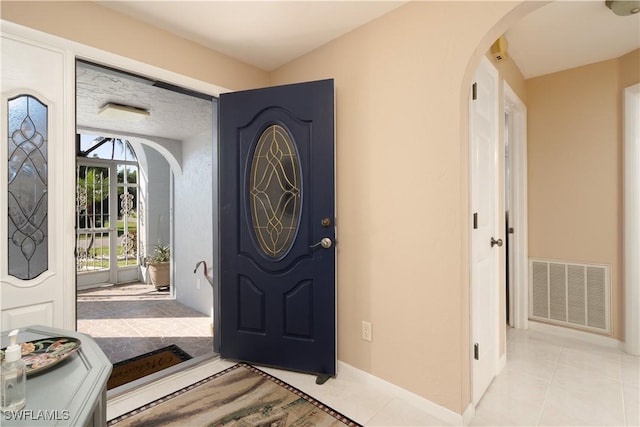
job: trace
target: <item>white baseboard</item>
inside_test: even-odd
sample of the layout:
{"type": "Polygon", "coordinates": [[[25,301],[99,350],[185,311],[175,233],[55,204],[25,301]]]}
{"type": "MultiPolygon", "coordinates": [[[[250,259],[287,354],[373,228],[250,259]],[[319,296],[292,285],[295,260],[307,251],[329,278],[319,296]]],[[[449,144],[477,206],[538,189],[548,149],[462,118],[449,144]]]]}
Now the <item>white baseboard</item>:
{"type": "Polygon", "coordinates": [[[338,374],[347,374],[362,383],[382,388],[387,390],[392,394],[404,400],[409,402],[433,416],[451,425],[458,426],[469,425],[464,423],[464,416],[469,417],[469,422],[474,413],[473,405],[470,405],[472,409],[471,415],[468,414],[469,406],[464,414],[460,414],[409,391],[350,365],[342,361],[338,361],[338,374]]]}
{"type": "Polygon", "coordinates": [[[606,347],[619,349],[621,345],[625,345],[620,341],[610,337],[564,327],[535,321],[530,319],[528,323],[530,330],[548,333],[558,336],[577,339],[606,347]]]}
{"type": "Polygon", "coordinates": [[[469,404],[466,409],[462,415],[463,422],[463,426],[468,426],[472,423],[471,422],[475,415],[475,408],[473,404],[474,403],[469,403],[469,404]]]}
{"type": "Polygon", "coordinates": [[[496,376],[500,374],[506,366],[507,362],[507,359],[506,350],[505,353],[503,353],[498,362],[497,373],[496,371],[496,376]]]}

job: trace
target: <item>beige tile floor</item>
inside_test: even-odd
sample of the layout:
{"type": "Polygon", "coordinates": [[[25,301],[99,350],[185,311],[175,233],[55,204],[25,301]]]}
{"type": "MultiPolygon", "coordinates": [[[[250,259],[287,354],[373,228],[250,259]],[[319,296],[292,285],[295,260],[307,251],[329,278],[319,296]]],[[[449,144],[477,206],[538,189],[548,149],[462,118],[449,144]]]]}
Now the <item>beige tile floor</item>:
{"type": "Polygon", "coordinates": [[[615,345],[602,345],[567,334],[565,329],[549,327],[555,331],[549,334],[546,330],[524,330],[508,329],[507,362],[506,367],[494,380],[476,409],[476,415],[471,424],[477,426],[640,426],[639,408],[640,358],[623,352],[615,345]]]}
{"type": "MultiPolygon", "coordinates": [[[[507,365],[494,380],[475,410],[475,416],[469,423],[474,426],[640,426],[639,407],[640,358],[629,355],[610,345],[603,345],[571,335],[565,335],[562,328],[557,328],[558,333],[536,330],[517,330],[508,328],[507,365]]],[[[337,377],[328,381],[323,385],[315,385],[315,376],[269,368],[261,368],[366,426],[437,426],[448,425],[445,421],[438,419],[424,402],[387,386],[382,382],[372,381],[349,370],[339,371],[337,377]]],[[[108,402],[108,418],[113,418],[185,386],[177,380],[166,382],[153,391],[156,395],[137,390],[115,402],[108,402]]],[[[217,358],[204,367],[201,377],[191,379],[186,385],[233,365],[235,363],[217,358]]]]}
{"type": "Polygon", "coordinates": [[[77,299],[77,330],[92,336],[113,364],[114,363],[173,344],[177,345],[193,357],[199,356],[213,352],[213,341],[210,330],[211,318],[174,300],[168,291],[157,291],[153,285],[134,283],[92,289],[78,292],[77,299]]]}
{"type": "MultiPolygon", "coordinates": [[[[519,330],[508,328],[507,365],[494,380],[476,408],[475,416],[469,425],[476,426],[640,426],[639,407],[640,358],[629,355],[612,346],[605,346],[565,334],[563,328],[556,328],[558,334],[535,330],[519,330]]],[[[432,416],[426,408],[400,395],[395,395],[383,388],[378,388],[349,375],[343,375],[329,381],[323,386],[316,386],[310,376],[273,369],[264,369],[306,392],[366,426],[440,426],[448,424],[432,416]]]]}

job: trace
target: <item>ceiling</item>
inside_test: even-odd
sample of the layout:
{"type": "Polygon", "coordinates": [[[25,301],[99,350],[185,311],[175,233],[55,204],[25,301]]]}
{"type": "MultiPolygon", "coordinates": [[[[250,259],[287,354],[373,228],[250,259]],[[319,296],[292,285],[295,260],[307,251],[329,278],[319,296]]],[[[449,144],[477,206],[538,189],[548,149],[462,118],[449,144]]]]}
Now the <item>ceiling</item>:
{"type": "MultiPolygon", "coordinates": [[[[366,23],[403,5],[405,1],[278,1],[274,0],[252,1],[126,1],[98,1],[101,5],[146,22],[267,71],[273,70],[366,23]]],[[[617,57],[640,47],[640,14],[623,17],[613,14],[601,0],[581,1],[561,0],[544,5],[518,22],[504,34],[508,44],[508,53],[518,66],[526,79],[617,57]]],[[[202,132],[210,124],[211,108],[202,106],[207,101],[153,86],[153,82],[131,79],[124,75],[85,67],[78,71],[78,127],[110,129],[131,134],[154,136],[182,140],[202,132]],[[135,123],[114,122],[96,115],[97,111],[107,101],[154,109],[150,119],[135,123]]]]}
{"type": "MultiPolygon", "coordinates": [[[[271,71],[345,33],[403,5],[407,1],[287,1],[268,0],[264,1],[99,1],[102,5],[156,26],[265,70],[271,71]]],[[[528,78],[616,57],[640,47],[640,14],[624,17],[616,16],[605,5],[604,0],[573,1],[560,0],[543,6],[514,25],[506,34],[509,45],[509,52],[520,68],[524,76],[528,78]]]]}
{"type": "Polygon", "coordinates": [[[508,44],[508,54],[518,66],[525,79],[619,57],[635,49],[640,48],[640,13],[629,16],[617,16],[601,1],[556,1],[546,5],[523,18],[505,33],[508,44]]]}
{"type": "Polygon", "coordinates": [[[406,3],[402,1],[379,0],[375,1],[280,1],[276,0],[256,1],[210,1],[97,1],[101,5],[133,17],[267,71],[271,71],[296,58],[406,3]]]}

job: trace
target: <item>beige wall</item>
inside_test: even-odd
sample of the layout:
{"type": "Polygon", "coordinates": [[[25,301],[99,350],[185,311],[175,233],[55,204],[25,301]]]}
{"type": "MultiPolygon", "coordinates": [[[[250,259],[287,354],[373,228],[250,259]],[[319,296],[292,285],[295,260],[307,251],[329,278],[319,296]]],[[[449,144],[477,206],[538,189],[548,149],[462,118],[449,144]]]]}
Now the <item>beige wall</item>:
{"type": "MultiPolygon", "coordinates": [[[[640,49],[637,49],[619,58],[619,81],[620,85],[619,88],[621,91],[625,88],[640,82],[640,49]]],[[[621,102],[620,106],[622,106],[621,102]]]]}
{"type": "Polygon", "coordinates": [[[470,399],[469,378],[468,164],[467,115],[470,77],[480,57],[506,28],[492,25],[514,7],[514,3],[492,2],[415,2],[407,5],[313,52],[273,73],[273,84],[331,77],[335,78],[337,106],[338,253],[339,359],[459,412],[463,411],[470,399]],[[373,343],[365,342],[360,337],[361,320],[373,322],[373,343]]]}
{"type": "Polygon", "coordinates": [[[413,2],[300,58],[268,76],[258,70],[92,4],[46,3],[44,13],[32,16],[33,5],[2,3],[3,18],[233,89],[326,78],[335,78],[337,123],[338,271],[338,358],[461,414],[470,402],[468,142],[468,102],[470,78],[478,61],[494,40],[520,17],[541,5],[534,2],[413,2]],[[360,336],[361,320],[373,322],[373,342],[364,342],[360,336]],[[95,34],[96,22],[113,33],[114,28],[126,31],[126,35],[113,37],[95,34]]]}
{"type": "Polygon", "coordinates": [[[611,284],[612,336],[618,339],[623,338],[622,269],[622,173],[621,90],[627,85],[639,82],[638,51],[622,58],[606,61],[527,80],[528,136],[529,256],[537,258],[608,264],[611,268],[611,284]]]}

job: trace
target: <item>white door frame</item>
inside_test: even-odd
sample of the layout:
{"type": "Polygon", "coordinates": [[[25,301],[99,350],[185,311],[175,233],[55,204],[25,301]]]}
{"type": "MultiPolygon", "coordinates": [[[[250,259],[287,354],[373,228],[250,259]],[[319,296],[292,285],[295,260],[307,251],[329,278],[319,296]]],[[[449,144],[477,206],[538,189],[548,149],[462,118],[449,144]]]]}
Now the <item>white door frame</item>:
{"type": "Polygon", "coordinates": [[[69,110],[63,112],[62,125],[64,138],[62,155],[66,170],[70,171],[59,185],[63,188],[61,202],[64,206],[65,225],[59,234],[57,246],[63,254],[62,273],[65,278],[64,283],[62,307],[53,308],[62,312],[62,325],[58,324],[53,326],[76,330],[76,277],[74,252],[75,242],[75,170],[76,156],[75,137],[76,133],[75,112],[75,58],[85,59],[92,62],[122,69],[133,73],[147,76],[215,97],[218,97],[220,93],[230,91],[228,89],[109,52],[3,20],[1,24],[2,33],[30,42],[40,43],[64,51],[65,70],[64,97],[69,110]]]}
{"type": "MultiPolygon", "coordinates": [[[[510,119],[509,126],[511,130],[509,145],[510,153],[509,159],[510,163],[510,173],[512,181],[511,204],[513,208],[511,219],[514,230],[513,237],[513,275],[514,281],[508,302],[513,309],[510,313],[513,319],[513,326],[518,329],[528,329],[528,236],[527,203],[527,109],[525,105],[507,83],[503,81],[504,110],[509,113],[510,119]]],[[[504,153],[504,139],[502,143],[504,153]]]]}

